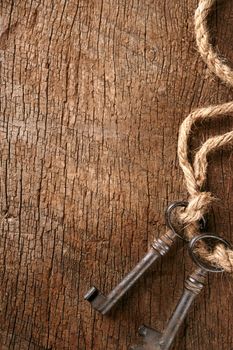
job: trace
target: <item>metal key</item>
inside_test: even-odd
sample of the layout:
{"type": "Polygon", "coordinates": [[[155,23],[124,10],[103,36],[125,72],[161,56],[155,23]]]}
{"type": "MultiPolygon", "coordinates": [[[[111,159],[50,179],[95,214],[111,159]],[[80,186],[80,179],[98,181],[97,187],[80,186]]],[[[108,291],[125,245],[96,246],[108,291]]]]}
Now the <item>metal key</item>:
{"type": "Polygon", "coordinates": [[[184,292],[171,318],[168,323],[166,328],[162,334],[153,329],[145,326],[144,325],[139,328],[139,333],[143,338],[143,344],[139,344],[131,347],[130,350],[168,350],[170,347],[177,333],[187,314],[187,313],[195,298],[201,291],[204,285],[205,276],[206,276],[208,272],[198,267],[194,273],[189,276],[185,282],[185,287],[184,292]]]}
{"type": "Polygon", "coordinates": [[[188,251],[191,257],[198,267],[186,280],[183,294],[178,304],[163,333],[158,332],[155,330],[144,325],[139,328],[139,333],[143,338],[143,343],[131,347],[130,350],[168,350],[170,347],[193,302],[195,298],[201,291],[204,286],[205,278],[208,272],[224,272],[223,268],[202,261],[195,251],[195,245],[201,240],[210,239],[215,240],[224,245],[228,248],[232,248],[230,243],[221,237],[208,233],[204,233],[193,238],[189,243],[188,251]]]}
{"type": "Polygon", "coordinates": [[[114,306],[117,302],[136,282],[149,268],[159,257],[165,255],[168,251],[173,243],[176,237],[172,231],[168,231],[168,232],[158,239],[153,242],[151,248],[141,261],[135,266],[133,270],[129,272],[121,282],[109,293],[107,297],[102,294],[97,288],[93,286],[87,293],[83,298],[87,300],[91,303],[93,307],[104,315],[114,306]]]}
{"type": "Polygon", "coordinates": [[[102,313],[103,315],[107,313],[119,300],[137,281],[150,267],[159,257],[165,255],[169,250],[175,241],[177,237],[184,238],[177,233],[173,227],[171,220],[171,214],[172,210],[178,207],[185,207],[189,204],[184,201],[180,202],[174,202],[168,206],[165,215],[166,223],[170,230],[162,236],[153,242],[150,249],[140,262],[135,266],[133,270],[129,272],[121,282],[105,297],[94,285],[83,298],[90,302],[94,309],[102,313]]]}

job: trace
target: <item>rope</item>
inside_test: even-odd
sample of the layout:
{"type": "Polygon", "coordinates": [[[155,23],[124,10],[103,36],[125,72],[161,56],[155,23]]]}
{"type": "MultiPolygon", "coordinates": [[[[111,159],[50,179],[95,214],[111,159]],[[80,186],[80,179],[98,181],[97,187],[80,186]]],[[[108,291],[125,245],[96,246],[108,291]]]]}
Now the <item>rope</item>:
{"type": "MultiPolygon", "coordinates": [[[[211,193],[202,190],[206,180],[208,162],[206,157],[211,153],[233,142],[233,131],[217,136],[209,138],[200,148],[196,154],[192,165],[189,160],[189,150],[188,143],[192,127],[197,121],[207,119],[215,118],[233,113],[233,101],[222,104],[199,109],[189,114],[180,126],[178,142],[178,153],[179,163],[184,174],[186,185],[189,195],[189,203],[185,211],[181,213],[181,219],[185,225],[185,232],[188,238],[190,239],[198,234],[199,227],[198,222],[209,209],[215,198],[211,193]]],[[[233,71],[223,61],[214,50],[210,42],[210,37],[207,22],[207,18],[216,0],[200,0],[199,5],[195,13],[195,30],[197,46],[200,53],[208,68],[224,82],[233,87],[233,71]]],[[[200,257],[217,266],[222,267],[225,271],[233,273],[233,251],[219,243],[215,248],[213,252],[210,253],[205,245],[200,245],[197,250],[200,257]]]]}

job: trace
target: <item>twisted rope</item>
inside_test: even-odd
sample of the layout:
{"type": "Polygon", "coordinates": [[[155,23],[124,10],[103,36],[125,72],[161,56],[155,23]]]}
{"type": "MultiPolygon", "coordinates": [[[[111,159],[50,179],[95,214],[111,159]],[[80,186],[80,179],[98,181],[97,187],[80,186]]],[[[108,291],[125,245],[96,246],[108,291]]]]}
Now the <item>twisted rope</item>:
{"type": "MultiPolygon", "coordinates": [[[[195,157],[192,165],[189,160],[189,153],[188,142],[193,124],[200,120],[215,118],[233,113],[233,101],[222,104],[199,109],[189,114],[180,126],[178,142],[178,153],[179,163],[183,171],[187,189],[189,193],[189,204],[185,211],[181,214],[181,218],[185,225],[185,233],[189,239],[197,235],[199,227],[198,222],[209,209],[215,198],[210,192],[202,191],[203,185],[205,184],[208,164],[207,157],[209,153],[217,150],[233,142],[233,131],[217,136],[209,138],[200,148],[195,157]]],[[[202,57],[210,70],[228,85],[233,86],[233,71],[223,61],[214,50],[210,42],[210,37],[207,22],[207,18],[216,0],[200,0],[199,5],[195,13],[195,30],[197,46],[202,57]]],[[[219,243],[215,248],[213,252],[209,252],[206,246],[202,245],[198,247],[198,254],[203,258],[213,264],[222,268],[228,272],[233,272],[233,251],[219,243]]]]}

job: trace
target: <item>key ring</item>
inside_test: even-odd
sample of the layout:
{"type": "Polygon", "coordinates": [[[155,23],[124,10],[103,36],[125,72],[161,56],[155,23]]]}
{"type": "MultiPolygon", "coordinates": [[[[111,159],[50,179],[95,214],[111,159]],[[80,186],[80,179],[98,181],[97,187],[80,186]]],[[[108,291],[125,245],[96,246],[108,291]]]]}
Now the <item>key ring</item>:
{"type": "MultiPolygon", "coordinates": [[[[189,241],[185,236],[183,236],[176,231],[172,223],[171,218],[171,214],[174,209],[179,207],[183,207],[185,208],[188,206],[189,202],[187,201],[176,201],[169,204],[165,212],[165,219],[167,227],[169,227],[173,233],[173,234],[177,236],[181,239],[186,242],[190,242],[189,241]]],[[[204,230],[206,227],[206,223],[207,225],[206,219],[203,217],[202,217],[199,223],[200,227],[200,230],[204,230]]]]}
{"type": "Polygon", "coordinates": [[[232,246],[228,241],[221,237],[213,234],[211,233],[205,233],[197,236],[190,240],[188,247],[188,249],[190,256],[196,264],[197,265],[208,272],[224,272],[224,269],[220,267],[217,267],[209,263],[203,261],[194,251],[195,246],[198,241],[205,239],[212,239],[217,241],[222,244],[226,247],[232,249],[232,246]]]}

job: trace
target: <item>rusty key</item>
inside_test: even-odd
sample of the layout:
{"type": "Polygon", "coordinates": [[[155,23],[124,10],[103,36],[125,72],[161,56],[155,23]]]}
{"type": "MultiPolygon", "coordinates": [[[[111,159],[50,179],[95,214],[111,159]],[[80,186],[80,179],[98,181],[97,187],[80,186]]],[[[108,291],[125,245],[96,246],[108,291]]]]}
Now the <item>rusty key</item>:
{"type": "Polygon", "coordinates": [[[168,323],[166,328],[163,333],[158,332],[152,328],[142,325],[139,329],[139,333],[143,338],[143,343],[131,347],[130,350],[168,350],[171,346],[175,337],[187,314],[193,302],[196,297],[201,291],[204,286],[205,278],[208,272],[223,272],[223,269],[215,266],[209,265],[201,260],[194,252],[194,247],[197,242],[202,239],[213,239],[217,240],[225,245],[225,246],[230,247],[229,243],[221,237],[210,234],[204,234],[197,236],[191,240],[189,246],[189,250],[190,254],[194,261],[199,267],[186,279],[184,291],[182,296],[173,314],[168,323]]]}
{"type": "Polygon", "coordinates": [[[201,269],[197,269],[195,272],[188,277],[185,283],[185,287],[184,292],[171,318],[168,323],[166,328],[164,332],[160,333],[153,329],[143,325],[139,329],[139,334],[144,337],[143,344],[134,346],[129,349],[134,350],[168,350],[170,347],[176,335],[178,330],[183,322],[192,303],[196,296],[199,294],[203,287],[206,273],[207,272],[201,269]]]}
{"type": "Polygon", "coordinates": [[[151,247],[148,252],[136,266],[125,277],[106,297],[94,286],[87,292],[84,298],[90,302],[94,308],[103,314],[106,314],[119,300],[136,282],[149,268],[159,257],[165,255],[176,240],[176,237],[180,237],[181,239],[185,240],[185,238],[178,234],[175,230],[172,224],[171,219],[171,213],[175,208],[180,207],[185,207],[189,204],[185,200],[180,202],[174,202],[168,206],[165,215],[166,223],[170,230],[162,236],[154,241],[151,245],[151,247]]]}

